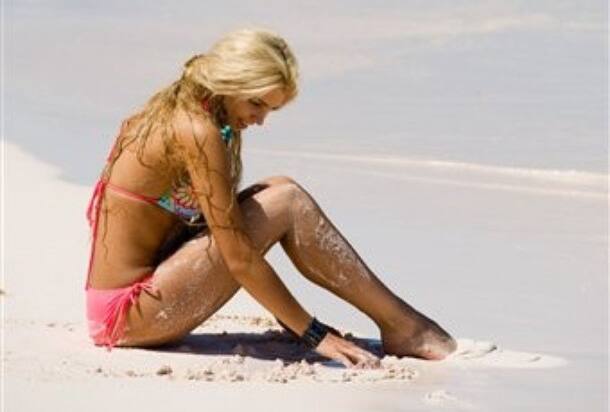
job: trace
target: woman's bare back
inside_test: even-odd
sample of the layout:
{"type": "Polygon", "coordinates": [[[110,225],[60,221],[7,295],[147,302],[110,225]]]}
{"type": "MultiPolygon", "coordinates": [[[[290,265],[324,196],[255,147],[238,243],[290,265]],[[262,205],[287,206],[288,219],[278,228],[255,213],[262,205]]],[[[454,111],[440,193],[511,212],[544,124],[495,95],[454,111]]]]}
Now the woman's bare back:
{"type": "MultiPolygon", "coordinates": [[[[89,282],[91,287],[97,289],[109,289],[125,287],[134,283],[153,271],[158,252],[170,235],[183,226],[179,218],[166,211],[147,202],[135,200],[116,191],[105,190],[100,201],[101,210],[98,223],[98,234],[95,240],[95,250],[89,282]]],[[[160,136],[151,135],[146,144],[140,158],[137,142],[123,148],[110,169],[109,182],[130,192],[154,198],[167,191],[176,177],[168,174],[163,160],[164,152],[163,143],[160,136]]],[[[131,119],[121,131],[120,141],[129,127],[137,127],[137,119],[131,119]]]]}

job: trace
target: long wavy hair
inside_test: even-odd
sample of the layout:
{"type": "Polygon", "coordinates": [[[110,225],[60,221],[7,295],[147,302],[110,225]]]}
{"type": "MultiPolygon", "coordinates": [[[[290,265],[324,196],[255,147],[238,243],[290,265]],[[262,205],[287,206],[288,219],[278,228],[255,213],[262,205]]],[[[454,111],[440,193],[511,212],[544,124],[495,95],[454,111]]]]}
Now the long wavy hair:
{"type": "MultiPolygon", "coordinates": [[[[227,117],[222,98],[229,96],[244,99],[261,96],[278,87],[283,88],[289,102],[298,94],[298,66],[296,58],[284,39],[272,32],[260,29],[241,29],[228,34],[215,43],[207,53],[193,56],[185,64],[181,77],[152,96],[144,106],[123,126],[115,148],[103,173],[109,177],[113,165],[125,147],[135,144],[138,159],[145,167],[144,151],[151,136],[157,132],[163,139],[167,172],[179,172],[174,174],[180,180],[185,177],[180,173],[182,167],[175,142],[176,137],[172,125],[177,111],[184,111],[190,116],[208,116],[220,128],[226,125],[227,117]],[[202,106],[203,101],[207,102],[208,112],[202,106]]],[[[241,153],[241,132],[235,131],[230,141],[232,189],[236,192],[241,179],[242,170],[241,153]]]]}

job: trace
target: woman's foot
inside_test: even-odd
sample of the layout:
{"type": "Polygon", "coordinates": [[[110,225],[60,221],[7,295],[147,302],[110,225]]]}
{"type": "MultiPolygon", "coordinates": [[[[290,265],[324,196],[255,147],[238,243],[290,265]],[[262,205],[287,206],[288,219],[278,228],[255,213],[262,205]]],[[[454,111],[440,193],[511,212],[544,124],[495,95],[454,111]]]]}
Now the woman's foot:
{"type": "Polygon", "coordinates": [[[416,312],[408,315],[400,325],[381,329],[381,337],[383,349],[385,354],[400,357],[408,356],[431,360],[442,360],[455,351],[457,345],[455,340],[437,324],[423,315],[416,312]]]}

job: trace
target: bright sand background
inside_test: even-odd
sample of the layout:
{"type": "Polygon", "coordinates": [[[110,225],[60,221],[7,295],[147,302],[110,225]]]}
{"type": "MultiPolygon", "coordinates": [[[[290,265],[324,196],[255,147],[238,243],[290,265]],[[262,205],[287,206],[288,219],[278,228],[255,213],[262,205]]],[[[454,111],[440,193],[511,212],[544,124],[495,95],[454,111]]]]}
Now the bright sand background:
{"type": "MultiPolygon", "coordinates": [[[[382,370],[353,372],[328,363],[311,366],[298,362],[307,355],[278,335],[264,331],[275,328],[269,318],[247,295],[241,294],[181,346],[164,351],[124,350],[108,351],[91,346],[86,336],[82,291],[86,261],[88,234],[83,214],[90,189],[57,180],[58,171],[7,143],[6,149],[5,213],[6,293],[4,297],[4,402],[7,411],[104,410],[114,404],[120,410],[183,410],[200,407],[209,410],[268,410],[287,406],[290,410],[503,410],[604,411],[607,400],[607,371],[606,178],[592,175],[519,175],[518,171],[474,169],[456,165],[438,165],[342,156],[330,160],[316,153],[284,153],[245,148],[249,179],[274,172],[296,176],[314,195],[374,270],[398,293],[448,328],[460,341],[461,353],[443,363],[384,358],[382,370]],[[172,372],[159,375],[167,365],[172,372]]],[[[362,338],[377,339],[372,324],[351,308],[302,279],[276,249],[268,257],[294,293],[319,317],[362,338]]]]}
{"type": "MultiPolygon", "coordinates": [[[[495,0],[460,2],[334,0],[301,2],[224,0],[219,2],[29,0],[2,3],[2,137],[6,144],[3,168],[3,311],[2,395],[6,411],[77,409],[104,410],[117,404],[119,410],[147,409],[266,410],[289,406],[291,410],[362,410],[607,411],[608,271],[608,125],[607,2],[602,0],[495,0]],[[352,375],[342,369],[323,364],[312,371],[308,366],[264,360],[272,353],[286,360],[308,356],[275,333],[262,334],[274,324],[251,298],[241,294],[181,347],[168,351],[106,351],[90,346],[84,329],[82,289],[89,241],[83,208],[120,120],[178,75],[182,63],[230,29],[251,25],[269,27],[285,36],[299,56],[303,75],[300,97],[292,105],[268,118],[265,127],[249,130],[245,139],[245,183],[276,173],[290,175],[307,187],[369,264],[399,294],[461,338],[462,353],[441,364],[385,359],[382,371],[352,375]],[[165,364],[171,366],[172,374],[156,375],[165,364]]],[[[301,278],[278,250],[271,250],[269,259],[305,306],[324,320],[361,337],[376,338],[376,331],[366,318],[301,278]]]]}

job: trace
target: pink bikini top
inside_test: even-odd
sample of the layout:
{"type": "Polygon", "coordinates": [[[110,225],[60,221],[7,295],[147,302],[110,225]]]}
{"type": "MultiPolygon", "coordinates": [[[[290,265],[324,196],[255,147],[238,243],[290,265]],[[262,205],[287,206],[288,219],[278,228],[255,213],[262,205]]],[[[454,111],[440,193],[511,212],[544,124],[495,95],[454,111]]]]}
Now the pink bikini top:
{"type": "Polygon", "coordinates": [[[183,186],[175,186],[159,197],[152,197],[133,192],[110,182],[106,182],[105,188],[113,192],[129,199],[140,201],[151,204],[175,215],[187,223],[195,223],[201,216],[196,197],[194,194],[191,186],[187,184],[183,186]]]}
{"type": "MultiPolygon", "coordinates": [[[[181,186],[175,185],[167,190],[164,194],[159,197],[153,197],[137,193],[112,183],[102,177],[96,183],[86,214],[92,233],[92,240],[90,256],[88,268],[88,278],[90,274],[93,261],[98,228],[98,223],[103,195],[107,189],[122,196],[133,200],[142,201],[153,205],[175,215],[188,224],[193,224],[201,219],[202,214],[198,206],[198,202],[190,183],[181,186]]],[[[233,137],[233,133],[231,127],[227,125],[220,130],[221,136],[224,142],[228,144],[233,137]]],[[[117,143],[115,143],[107,159],[107,163],[111,161],[117,143]]],[[[203,102],[204,109],[209,109],[205,102],[203,102]]],[[[87,288],[89,283],[89,277],[87,281],[85,288],[87,288]]]]}
{"type": "Polygon", "coordinates": [[[126,198],[151,204],[177,216],[188,224],[192,224],[199,220],[202,215],[190,185],[170,188],[166,193],[157,198],[136,193],[112,183],[102,178],[100,178],[97,182],[88,206],[86,214],[92,233],[92,240],[88,270],[88,276],[85,288],[87,288],[89,283],[89,276],[91,272],[95,250],[95,241],[97,237],[99,219],[101,210],[101,204],[104,192],[108,190],[126,198]]]}

